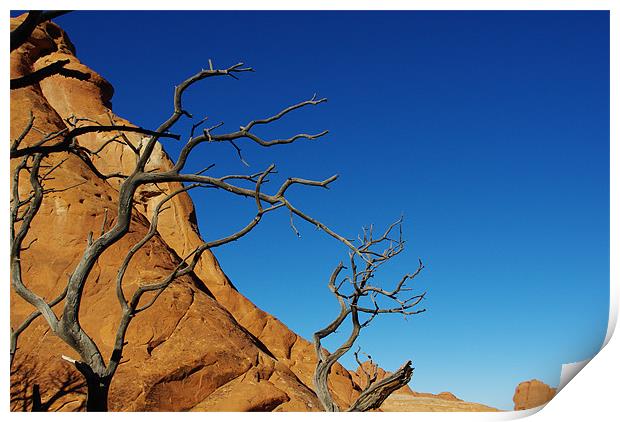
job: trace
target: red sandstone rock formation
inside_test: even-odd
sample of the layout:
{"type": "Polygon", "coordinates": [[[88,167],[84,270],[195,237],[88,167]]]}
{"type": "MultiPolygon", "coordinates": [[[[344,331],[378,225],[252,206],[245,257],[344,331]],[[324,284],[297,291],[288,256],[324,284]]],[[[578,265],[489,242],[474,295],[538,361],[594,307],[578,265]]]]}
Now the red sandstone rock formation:
{"type": "Polygon", "coordinates": [[[514,410],[525,410],[543,405],[550,401],[556,394],[556,389],[555,389],[540,381],[535,379],[523,382],[521,382],[516,388],[513,398],[514,406],[514,410]]]}
{"type": "Polygon", "coordinates": [[[419,392],[415,392],[415,391],[411,393],[415,397],[421,397],[436,398],[448,401],[461,402],[463,401],[450,392],[442,392],[438,394],[427,393],[419,392]]]}

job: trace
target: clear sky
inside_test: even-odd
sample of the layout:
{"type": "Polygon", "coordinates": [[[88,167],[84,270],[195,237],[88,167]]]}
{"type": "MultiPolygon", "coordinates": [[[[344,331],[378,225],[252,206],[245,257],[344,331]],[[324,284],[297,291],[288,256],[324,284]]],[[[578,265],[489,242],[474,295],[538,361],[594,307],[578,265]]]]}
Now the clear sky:
{"type": "MultiPolygon", "coordinates": [[[[427,267],[413,286],[427,291],[426,313],[404,320],[396,315],[377,319],[363,333],[359,343],[383,367],[391,371],[410,358],[416,369],[410,386],[417,391],[449,391],[466,400],[511,410],[513,390],[519,382],[534,378],[557,386],[561,364],[589,358],[599,349],[606,331],[609,299],[609,17],[607,12],[76,12],[56,19],[76,45],[79,58],[115,85],[114,112],[151,130],[170,114],[172,87],[212,61],[219,68],[243,61],[257,70],[240,79],[210,79],[188,93],[186,106],[197,118],[208,114],[212,122],[225,121],[230,130],[316,94],[330,98],[326,104],[298,112],[261,133],[267,137],[330,129],[330,134],[320,140],[267,149],[241,143],[250,171],[260,171],[273,162],[279,166],[279,177],[294,176],[320,179],[338,172],[341,176],[329,191],[298,188],[292,197],[301,208],[351,238],[368,222],[383,227],[404,213],[407,250],[381,273],[388,281],[414,269],[419,256],[427,267]]],[[[273,214],[245,239],[215,252],[227,274],[242,293],[307,339],[335,315],[338,305],[325,287],[330,271],[347,253],[339,243],[300,221],[301,240],[289,228],[288,213],[273,214]]],[[[253,202],[210,191],[193,193],[202,235],[209,239],[241,226],[253,213],[253,202]]],[[[189,166],[199,169],[215,161],[219,173],[247,171],[228,144],[200,149],[189,166]]],[[[167,150],[175,157],[179,145],[165,140],[167,150]]],[[[353,369],[353,357],[347,356],[342,363],[353,369]]],[[[188,123],[176,129],[187,134],[188,123]]]]}

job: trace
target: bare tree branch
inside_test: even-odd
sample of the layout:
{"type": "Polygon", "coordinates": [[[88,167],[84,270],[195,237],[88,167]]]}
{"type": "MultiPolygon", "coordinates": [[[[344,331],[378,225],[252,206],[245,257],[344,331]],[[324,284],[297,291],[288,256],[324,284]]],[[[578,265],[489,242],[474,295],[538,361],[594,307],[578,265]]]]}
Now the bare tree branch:
{"type": "Polygon", "coordinates": [[[32,223],[42,203],[44,192],[39,179],[39,172],[43,155],[35,154],[32,158],[32,164],[29,169],[27,165],[30,157],[24,158],[17,166],[14,171],[12,191],[11,220],[11,247],[10,251],[11,263],[11,283],[14,290],[25,300],[37,309],[44,317],[53,330],[58,324],[58,318],[44,299],[27,288],[22,279],[21,260],[22,244],[30,229],[32,223]],[[29,179],[32,191],[27,207],[23,215],[19,216],[19,210],[24,203],[20,201],[19,191],[20,173],[28,168],[30,175],[29,179]],[[18,221],[22,222],[17,230],[15,226],[18,221]]]}
{"type": "MultiPolygon", "coordinates": [[[[337,280],[345,266],[340,262],[329,279],[328,287],[338,300],[340,307],[339,315],[328,325],[314,334],[314,343],[317,361],[314,377],[314,383],[317,395],[326,411],[340,411],[334,400],[328,386],[328,376],[334,364],[346,353],[350,350],[364,328],[379,314],[392,313],[411,315],[425,311],[414,308],[424,299],[426,293],[407,297],[403,293],[411,291],[404,283],[415,278],[423,268],[421,260],[416,271],[401,278],[392,290],[387,290],[371,284],[377,269],[382,265],[402,252],[404,248],[404,241],[402,237],[402,217],[394,223],[378,238],[373,238],[373,227],[363,228],[359,247],[349,253],[350,275],[337,284],[337,280]],[[321,347],[321,340],[334,333],[350,315],[352,329],[347,339],[331,354],[321,347]],[[377,296],[381,296],[388,300],[395,302],[399,306],[391,307],[382,307],[377,300],[377,296]],[[365,269],[359,270],[355,259],[361,256],[365,269]],[[360,321],[360,313],[371,315],[365,321],[360,321]],[[398,238],[392,238],[392,233],[398,226],[398,238]],[[345,285],[352,287],[350,292],[344,292],[345,285]],[[361,304],[363,300],[370,301],[371,306],[361,304]]],[[[376,383],[376,368],[371,358],[370,365],[375,371],[374,375],[367,373],[358,357],[359,350],[353,354],[366,378],[367,382],[358,400],[349,407],[346,411],[364,411],[376,408],[394,391],[408,383],[412,376],[411,361],[405,364],[394,374],[376,383]]]]}
{"type": "Polygon", "coordinates": [[[69,69],[65,67],[71,61],[68,59],[63,59],[52,63],[38,70],[23,76],[16,78],[10,80],[10,89],[12,90],[27,87],[38,83],[44,79],[54,75],[59,75],[74,78],[80,80],[87,80],[90,78],[90,74],[73,69],[69,69]]]}
{"type": "Polygon", "coordinates": [[[77,137],[88,133],[111,132],[117,131],[139,133],[152,136],[172,138],[173,139],[180,139],[179,135],[144,129],[139,127],[119,125],[120,126],[110,125],[95,125],[91,126],[83,126],[75,128],[69,131],[64,130],[61,132],[67,132],[58,143],[51,145],[42,145],[50,140],[55,138],[61,134],[59,133],[50,137],[46,137],[32,146],[25,147],[21,149],[16,149],[11,151],[10,158],[18,158],[36,153],[49,154],[56,152],[67,152],[70,148],[70,143],[77,137]]]}
{"type": "MultiPolygon", "coordinates": [[[[181,116],[185,115],[191,118],[191,114],[183,108],[182,101],[184,92],[195,83],[209,77],[218,76],[231,76],[235,78],[235,73],[252,72],[253,68],[243,67],[243,63],[238,63],[223,70],[213,70],[212,68],[208,70],[203,70],[192,76],[184,81],[179,85],[175,87],[173,102],[174,109],[172,114],[155,132],[164,133],[171,129],[174,124],[179,120],[181,116]]],[[[154,135],[148,141],[140,158],[136,167],[136,171],[143,171],[156,143],[160,136],[154,135]]],[[[181,167],[181,169],[184,164],[184,160],[181,167]]],[[[187,143],[190,144],[192,140],[187,143]]]]}
{"type": "Polygon", "coordinates": [[[16,150],[22,141],[31,130],[33,127],[35,119],[35,117],[31,110],[30,109],[29,116],[29,120],[28,122],[20,134],[16,139],[14,139],[11,145],[11,150],[16,150]]]}
{"type": "Polygon", "coordinates": [[[358,349],[354,354],[355,359],[359,366],[359,368],[365,376],[366,382],[362,389],[367,389],[376,381],[378,374],[378,365],[374,363],[370,355],[365,354],[369,360],[370,372],[365,369],[363,364],[359,358],[359,354],[361,349],[359,346],[358,349]]]}
{"type": "MultiPolygon", "coordinates": [[[[11,329],[10,348],[10,366],[12,366],[15,354],[17,349],[17,345],[18,339],[22,332],[26,330],[30,326],[32,322],[36,320],[41,314],[40,310],[36,310],[27,317],[22,322],[16,329],[11,329]]],[[[48,307],[52,308],[63,300],[66,295],[66,287],[59,295],[47,304],[48,307]]]]}
{"type": "MultiPolygon", "coordinates": [[[[298,103],[283,110],[270,118],[251,121],[245,127],[241,126],[239,131],[225,134],[212,134],[213,130],[221,126],[221,123],[209,129],[203,131],[203,135],[193,137],[194,127],[192,130],[192,135],[190,139],[181,151],[174,170],[178,172],[182,171],[188,156],[195,147],[205,142],[229,142],[235,147],[242,161],[244,161],[241,155],[240,148],[233,142],[238,139],[247,138],[252,140],[262,146],[267,147],[278,145],[291,143],[299,139],[315,139],[325,135],[329,131],[324,131],[314,135],[302,134],[297,134],[290,138],[266,141],[250,132],[251,128],[258,124],[262,125],[270,123],[277,120],[292,111],[310,105],[317,105],[327,100],[325,99],[317,100],[312,99],[298,103]]],[[[185,113],[178,111],[168,120],[171,120],[176,114],[177,119],[185,113]]],[[[175,98],[179,97],[178,106],[180,108],[180,99],[183,91],[177,94],[175,90],[175,98]]],[[[170,128],[176,121],[175,119],[169,126],[163,125],[159,128],[170,128]]]]}
{"type": "Polygon", "coordinates": [[[364,412],[370,410],[379,408],[384,401],[395,391],[401,388],[410,381],[414,370],[411,366],[411,361],[407,361],[404,365],[399,368],[396,372],[370,385],[364,389],[358,398],[350,407],[347,411],[355,411],[364,412]]]}

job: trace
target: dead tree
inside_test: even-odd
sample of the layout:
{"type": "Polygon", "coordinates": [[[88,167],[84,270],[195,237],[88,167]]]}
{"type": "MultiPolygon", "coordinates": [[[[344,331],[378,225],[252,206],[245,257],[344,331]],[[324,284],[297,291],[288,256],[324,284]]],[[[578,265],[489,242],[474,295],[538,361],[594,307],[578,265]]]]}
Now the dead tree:
{"type": "MultiPolygon", "coordinates": [[[[424,300],[426,292],[419,294],[408,294],[413,290],[405,283],[415,278],[424,267],[420,259],[416,271],[403,276],[391,290],[381,287],[374,277],[378,268],[403,251],[405,242],[402,237],[402,218],[392,224],[378,239],[373,239],[373,228],[363,229],[363,235],[358,238],[360,244],[349,253],[350,274],[339,281],[340,273],[346,268],[341,261],[331,274],[328,285],[329,289],[338,301],[340,308],[338,316],[324,328],[314,333],[314,344],[317,357],[317,364],[314,375],[314,384],[317,395],[326,411],[340,411],[328,387],[328,376],[334,364],[351,349],[364,327],[368,326],[377,315],[386,314],[414,315],[426,310],[415,308],[424,300]],[[347,339],[332,353],[323,348],[321,343],[323,339],[337,331],[349,317],[351,325],[351,331],[347,339]],[[393,231],[397,231],[397,238],[393,237],[393,231]],[[362,267],[358,269],[358,261],[361,261],[362,267]]],[[[410,360],[402,365],[397,371],[381,380],[377,380],[376,368],[371,359],[371,373],[366,373],[366,384],[358,399],[345,411],[366,411],[378,408],[391,393],[404,386],[410,381],[413,371],[410,360]]],[[[362,365],[356,352],[356,360],[362,365]]]]}
{"type": "Polygon", "coordinates": [[[378,376],[378,364],[374,363],[371,356],[361,351],[361,347],[358,346],[358,350],[354,354],[354,356],[359,368],[365,377],[365,384],[360,386],[366,389],[376,381],[378,376]],[[368,370],[364,368],[364,364],[359,358],[359,353],[363,353],[368,359],[368,370]]]}
{"type": "MultiPolygon", "coordinates": [[[[337,179],[337,174],[322,181],[288,177],[272,194],[263,193],[263,187],[275,173],[275,166],[271,165],[262,171],[251,174],[208,175],[213,171],[213,164],[196,173],[183,172],[188,158],[199,145],[220,142],[231,143],[242,157],[237,142],[245,139],[264,147],[288,144],[296,141],[317,139],[328,132],[309,134],[301,133],[284,139],[265,139],[255,134],[254,129],[280,119],[294,110],[323,103],[325,99],[312,98],[293,105],[268,118],[253,120],[232,133],[218,133],[221,124],[205,129],[195,135],[206,119],[195,124],[171,169],[165,170],[144,170],[160,138],[180,138],[169,132],[182,117],[193,117],[183,106],[183,94],[192,85],[204,79],[222,76],[237,78],[238,74],[253,71],[241,63],[222,69],[214,69],[210,61],[209,67],[188,78],[174,89],[173,110],[169,118],[154,131],[128,126],[105,125],[88,119],[75,117],[67,119],[67,128],[53,133],[46,133],[33,140],[32,132],[36,127],[33,115],[19,137],[12,141],[10,155],[14,165],[11,192],[11,238],[10,261],[12,287],[18,295],[34,307],[34,312],[19,326],[12,330],[11,360],[15,352],[19,334],[37,317],[42,316],[52,332],[78,354],[77,358],[63,357],[83,375],[87,385],[87,411],[107,411],[110,384],[121,362],[127,329],[135,316],[149,308],[167,287],[178,278],[191,272],[204,252],[239,239],[251,231],[266,214],[281,208],[319,228],[355,250],[352,243],[294,205],[285,194],[295,185],[326,188],[337,179]],[[117,213],[114,225],[108,229],[104,223],[99,234],[90,233],[78,263],[71,271],[64,290],[58,297],[49,302],[28,287],[29,282],[22,277],[22,252],[29,247],[24,241],[46,195],[54,190],[45,187],[54,170],[63,165],[67,155],[80,158],[100,179],[119,179],[117,213]],[[129,297],[123,289],[125,273],[137,251],[156,235],[158,217],[170,200],[180,193],[199,188],[213,188],[253,200],[256,208],[255,216],[236,232],[222,238],[206,242],[183,257],[173,271],[155,283],[142,283],[129,297]],[[165,184],[172,182],[188,183],[164,197],[154,209],[147,234],[127,252],[117,273],[116,289],[121,315],[111,356],[104,356],[93,339],[80,324],[79,312],[83,294],[89,275],[103,253],[128,233],[138,188],[147,185],[165,184]],[[135,167],[127,174],[102,174],[90,158],[114,142],[124,143],[135,155],[135,167]],[[125,137],[116,135],[92,151],[78,144],[78,136],[91,132],[110,133],[138,132],[147,136],[140,145],[134,145],[125,137]]],[[[62,189],[76,189],[80,186],[68,186],[62,189]]]]}

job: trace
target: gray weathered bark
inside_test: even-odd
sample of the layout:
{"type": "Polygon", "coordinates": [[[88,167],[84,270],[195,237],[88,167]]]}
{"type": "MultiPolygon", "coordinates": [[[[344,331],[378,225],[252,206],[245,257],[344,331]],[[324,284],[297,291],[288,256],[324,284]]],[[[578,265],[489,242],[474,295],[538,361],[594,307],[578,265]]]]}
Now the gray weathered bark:
{"type": "MultiPolygon", "coordinates": [[[[403,251],[404,243],[402,236],[402,218],[390,226],[380,238],[373,239],[372,227],[363,231],[359,246],[349,253],[350,275],[338,282],[338,278],[345,267],[342,262],[333,270],[327,287],[335,296],[341,308],[337,317],[323,329],[315,332],[313,339],[317,358],[317,364],[313,379],[316,393],[325,411],[341,411],[330,393],[328,378],[333,365],[346,353],[350,350],[364,328],[379,314],[392,313],[404,315],[414,315],[426,310],[414,308],[425,298],[426,293],[408,296],[404,293],[412,290],[404,284],[417,276],[423,268],[422,261],[414,273],[404,275],[392,290],[387,290],[374,286],[371,282],[378,268],[403,251]],[[348,337],[332,354],[322,347],[321,340],[335,332],[350,317],[352,327],[348,337]],[[376,299],[380,296],[395,303],[395,307],[381,307],[376,299]],[[358,270],[357,259],[361,259],[364,265],[364,270],[358,270]],[[391,237],[394,228],[398,228],[399,237],[395,239],[391,237]],[[369,305],[361,304],[364,299],[371,301],[369,305]],[[361,315],[368,315],[364,321],[360,321],[361,315]],[[376,250],[385,247],[380,253],[376,250]],[[345,293],[347,286],[349,291],[345,293]]],[[[365,411],[378,408],[391,393],[404,386],[410,381],[413,371],[409,360],[399,370],[382,380],[376,381],[376,374],[370,375],[362,368],[367,378],[367,383],[359,397],[346,411],[365,411]]],[[[356,353],[356,360],[361,364],[356,353]]]]}
{"type": "Polygon", "coordinates": [[[350,407],[350,411],[358,411],[362,412],[379,408],[384,401],[395,391],[407,385],[411,378],[413,373],[413,369],[411,365],[411,361],[408,361],[394,373],[377,382],[371,384],[366,388],[362,392],[358,398],[350,407]]]}

